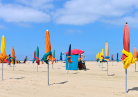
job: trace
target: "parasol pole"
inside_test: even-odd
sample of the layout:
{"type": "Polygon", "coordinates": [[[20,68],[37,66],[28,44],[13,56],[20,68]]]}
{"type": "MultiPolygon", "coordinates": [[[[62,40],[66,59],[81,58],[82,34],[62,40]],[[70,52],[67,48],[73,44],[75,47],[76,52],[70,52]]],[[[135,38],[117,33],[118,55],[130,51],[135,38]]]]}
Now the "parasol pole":
{"type": "Polygon", "coordinates": [[[48,80],[47,78],[48,82],[47,80],[48,84],[49,87],[49,63],[47,64],[47,68],[48,80]]]}
{"type": "Polygon", "coordinates": [[[102,63],[102,67],[101,68],[103,72],[103,61],[102,63]]]}
{"type": "Polygon", "coordinates": [[[125,93],[127,93],[127,69],[125,69],[125,93]]]}
{"type": "Polygon", "coordinates": [[[136,62],[135,64],[135,73],[136,71],[136,62]]]}
{"type": "Polygon", "coordinates": [[[69,71],[69,61],[68,63],[68,68],[67,75],[69,71]]]}
{"type": "Polygon", "coordinates": [[[14,70],[14,63],[13,65],[13,72],[14,70]]]}
{"type": "Polygon", "coordinates": [[[108,61],[107,63],[107,77],[108,75],[108,61]]]}
{"type": "Polygon", "coordinates": [[[2,64],[2,82],[3,80],[3,62],[2,64]]]}
{"type": "Polygon", "coordinates": [[[37,65],[37,73],[38,71],[38,63],[37,65]]]}
{"type": "Polygon", "coordinates": [[[99,69],[100,67],[100,61],[99,63],[99,69]]]}
{"type": "Polygon", "coordinates": [[[113,60],[112,62],[112,67],[113,65],[113,60]]]}

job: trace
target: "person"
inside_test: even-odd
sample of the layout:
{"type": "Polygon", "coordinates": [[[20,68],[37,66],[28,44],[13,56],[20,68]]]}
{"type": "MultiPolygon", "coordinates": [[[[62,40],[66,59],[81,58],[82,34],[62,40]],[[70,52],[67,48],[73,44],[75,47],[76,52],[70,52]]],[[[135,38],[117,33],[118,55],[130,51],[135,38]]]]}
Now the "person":
{"type": "Polygon", "coordinates": [[[28,61],[27,57],[28,56],[26,56],[23,63],[26,63],[27,59],[28,61]]]}
{"type": "Polygon", "coordinates": [[[42,65],[44,63],[42,57],[41,59],[42,65]]]}
{"type": "Polygon", "coordinates": [[[11,55],[9,53],[8,64],[9,65],[11,66],[11,55]]]}

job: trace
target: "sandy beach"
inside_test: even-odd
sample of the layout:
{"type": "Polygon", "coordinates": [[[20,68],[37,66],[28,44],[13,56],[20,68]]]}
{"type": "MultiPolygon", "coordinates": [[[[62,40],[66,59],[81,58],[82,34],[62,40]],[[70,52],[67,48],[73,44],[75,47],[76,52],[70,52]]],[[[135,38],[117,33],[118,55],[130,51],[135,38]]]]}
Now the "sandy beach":
{"type": "MultiPolygon", "coordinates": [[[[38,72],[36,66],[37,68],[36,62],[34,69],[31,61],[28,65],[28,63],[24,64],[16,64],[16,65],[13,72],[13,67],[7,67],[7,64],[4,64],[4,79],[2,82],[0,79],[0,97],[137,97],[138,95],[138,69],[137,72],[134,72],[134,65],[131,65],[128,69],[128,92],[126,95],[125,90],[125,70],[123,69],[123,65],[120,61],[117,66],[117,62],[113,62],[113,66],[112,67],[112,62],[109,62],[109,76],[107,76],[107,67],[106,63],[103,63],[103,72],[99,67],[97,63],[98,62],[86,62],[87,69],[86,71],[82,70],[74,71],[69,71],[69,75],[65,69],[65,64],[60,62],[54,64],[53,69],[50,61],[50,86],[47,86],[47,65],[42,63],[39,67],[38,72]]],[[[0,70],[1,72],[1,68],[0,66],[0,70]]]]}

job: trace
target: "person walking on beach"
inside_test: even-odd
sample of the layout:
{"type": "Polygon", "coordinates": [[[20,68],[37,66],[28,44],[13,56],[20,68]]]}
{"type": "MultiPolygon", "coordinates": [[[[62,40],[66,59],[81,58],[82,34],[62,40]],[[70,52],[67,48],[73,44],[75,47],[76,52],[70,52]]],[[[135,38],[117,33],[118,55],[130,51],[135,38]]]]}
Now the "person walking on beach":
{"type": "Polygon", "coordinates": [[[27,57],[28,56],[26,56],[23,63],[26,63],[27,59],[28,61],[27,57]]]}
{"type": "Polygon", "coordinates": [[[11,66],[11,55],[9,53],[8,64],[9,65],[11,66]]]}

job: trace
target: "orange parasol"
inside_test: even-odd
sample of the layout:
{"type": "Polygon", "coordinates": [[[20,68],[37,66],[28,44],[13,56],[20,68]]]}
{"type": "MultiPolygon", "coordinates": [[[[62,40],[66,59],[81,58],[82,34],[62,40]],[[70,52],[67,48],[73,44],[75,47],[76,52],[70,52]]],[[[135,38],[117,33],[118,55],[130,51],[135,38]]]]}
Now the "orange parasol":
{"type": "Polygon", "coordinates": [[[134,47],[134,58],[137,58],[137,54],[136,47],[134,47]]]}
{"type": "MultiPolygon", "coordinates": [[[[46,53],[50,52],[51,50],[51,48],[50,37],[48,29],[46,32],[45,41],[45,45],[46,53]]],[[[50,54],[47,58],[47,60],[52,60],[52,54],[50,54]]]]}

